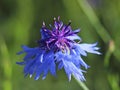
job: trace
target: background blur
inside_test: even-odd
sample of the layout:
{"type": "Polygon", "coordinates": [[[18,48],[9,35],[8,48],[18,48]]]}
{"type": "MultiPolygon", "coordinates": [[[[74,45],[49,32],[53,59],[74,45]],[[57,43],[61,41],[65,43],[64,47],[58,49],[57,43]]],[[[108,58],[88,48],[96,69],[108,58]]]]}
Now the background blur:
{"type": "Polygon", "coordinates": [[[88,54],[88,57],[83,57],[86,63],[92,67],[86,71],[85,75],[87,81],[85,83],[89,90],[120,90],[120,0],[0,0],[0,90],[57,90],[83,90],[76,81],[72,78],[71,82],[68,82],[67,78],[64,71],[58,71],[56,78],[49,74],[45,80],[38,79],[40,80],[36,81],[32,78],[31,80],[29,77],[25,78],[22,72],[23,67],[16,65],[16,61],[21,61],[23,56],[17,56],[16,53],[21,50],[21,45],[27,45],[33,47],[37,45],[35,41],[39,39],[40,35],[39,31],[42,25],[42,22],[45,21],[47,26],[53,23],[53,18],[59,16],[60,16],[62,21],[67,24],[70,19],[72,22],[71,27],[72,25],[73,30],[79,28],[82,30],[79,34],[83,41],[83,42],[90,43],[99,42],[98,45],[102,49],[99,51],[103,54],[101,56],[90,54],[88,54]]]}

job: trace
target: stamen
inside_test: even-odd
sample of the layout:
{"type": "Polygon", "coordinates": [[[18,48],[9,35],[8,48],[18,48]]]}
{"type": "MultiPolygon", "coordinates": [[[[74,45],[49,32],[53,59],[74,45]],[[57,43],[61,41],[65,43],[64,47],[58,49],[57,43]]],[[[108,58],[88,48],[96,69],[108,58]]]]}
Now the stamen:
{"type": "Polygon", "coordinates": [[[60,21],[60,16],[58,16],[58,21],[60,21]]]}
{"type": "Polygon", "coordinates": [[[69,22],[67,26],[66,26],[64,30],[66,30],[68,27],[69,25],[70,27],[71,21],[70,19],[69,22]]]}
{"type": "Polygon", "coordinates": [[[54,21],[56,21],[56,18],[54,16],[54,21]]]}
{"type": "Polygon", "coordinates": [[[43,20],[43,27],[45,27],[45,22],[43,20]]]}

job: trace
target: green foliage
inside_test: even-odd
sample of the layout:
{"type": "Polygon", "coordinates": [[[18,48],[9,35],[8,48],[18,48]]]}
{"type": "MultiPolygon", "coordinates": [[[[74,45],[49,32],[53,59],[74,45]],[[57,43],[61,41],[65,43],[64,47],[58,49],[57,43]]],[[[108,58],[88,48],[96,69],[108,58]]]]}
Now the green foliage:
{"type": "Polygon", "coordinates": [[[1,60],[0,67],[0,90],[41,90],[39,89],[46,90],[81,90],[108,90],[119,90],[120,88],[120,32],[120,1],[118,0],[63,0],[1,0],[0,3],[0,62],[1,60]],[[57,73],[57,78],[53,77],[50,75],[44,80],[35,81],[29,78],[24,78],[21,67],[16,65],[16,61],[23,59],[15,54],[22,49],[19,47],[23,44],[31,46],[31,47],[36,46],[35,40],[37,40],[40,38],[38,33],[43,21],[47,22],[46,26],[52,21],[53,17],[61,16],[61,19],[66,23],[69,19],[73,22],[71,27],[74,29],[80,28],[81,30],[80,35],[84,41],[88,42],[92,42],[99,41],[99,46],[101,49],[102,56],[90,55],[85,59],[87,63],[92,67],[87,70],[86,78],[86,82],[81,82],[77,81],[77,82],[73,79],[69,83],[63,71],[57,73]]]}

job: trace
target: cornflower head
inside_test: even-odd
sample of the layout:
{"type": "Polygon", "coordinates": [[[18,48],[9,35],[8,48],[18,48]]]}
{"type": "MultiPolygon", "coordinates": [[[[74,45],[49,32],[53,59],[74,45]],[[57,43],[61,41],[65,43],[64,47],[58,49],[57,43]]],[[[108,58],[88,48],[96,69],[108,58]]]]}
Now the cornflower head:
{"type": "Polygon", "coordinates": [[[44,22],[40,31],[41,35],[41,39],[37,41],[38,45],[37,47],[31,48],[24,45],[22,47],[23,50],[18,53],[18,54],[22,54],[24,53],[26,54],[22,62],[17,62],[17,64],[22,65],[24,65],[24,72],[25,76],[29,75],[31,78],[35,73],[35,80],[38,80],[42,75],[42,79],[45,79],[49,71],[53,76],[56,76],[56,67],[59,70],[63,68],[64,69],[69,81],[71,80],[71,75],[73,75],[76,79],[81,81],[85,81],[85,78],[83,74],[85,71],[81,69],[81,67],[85,67],[85,69],[89,68],[89,66],[83,61],[82,56],[87,56],[87,53],[100,54],[97,50],[100,48],[96,47],[97,43],[89,44],[83,43],[79,43],[81,42],[81,38],[76,34],[81,30],[78,29],[73,31],[70,25],[71,24],[71,20],[67,25],[64,25],[62,21],[60,21],[60,17],[57,18],[59,19],[54,18],[54,26],[50,25],[51,29],[51,30],[47,28],[44,22]],[[78,42],[74,41],[77,40],[78,42]]]}

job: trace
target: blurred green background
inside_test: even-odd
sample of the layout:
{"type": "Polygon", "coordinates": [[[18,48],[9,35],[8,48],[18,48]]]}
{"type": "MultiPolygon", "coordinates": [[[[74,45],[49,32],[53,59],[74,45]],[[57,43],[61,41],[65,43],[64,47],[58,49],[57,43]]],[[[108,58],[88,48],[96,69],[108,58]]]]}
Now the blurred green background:
{"type": "Polygon", "coordinates": [[[0,90],[120,90],[120,0],[0,0],[0,90]],[[16,65],[16,61],[21,61],[23,56],[17,56],[16,53],[21,50],[21,45],[27,45],[33,47],[38,45],[34,42],[40,38],[39,28],[40,29],[44,20],[47,26],[51,23],[53,23],[53,18],[59,16],[60,16],[62,21],[67,24],[69,20],[73,21],[71,25],[73,29],[81,28],[81,32],[79,34],[82,38],[83,42],[90,43],[99,42],[97,46],[101,47],[100,52],[103,54],[100,56],[89,54],[88,53],[88,57],[83,57],[86,63],[92,67],[86,71],[88,72],[86,74],[85,72],[86,82],[84,82],[88,89],[84,89],[84,87],[82,87],[72,78],[71,82],[68,82],[67,78],[63,70],[61,71],[57,71],[57,76],[56,78],[49,74],[45,80],[40,80],[36,81],[32,78],[31,80],[29,77],[25,78],[22,72],[23,67],[16,65]]]}

